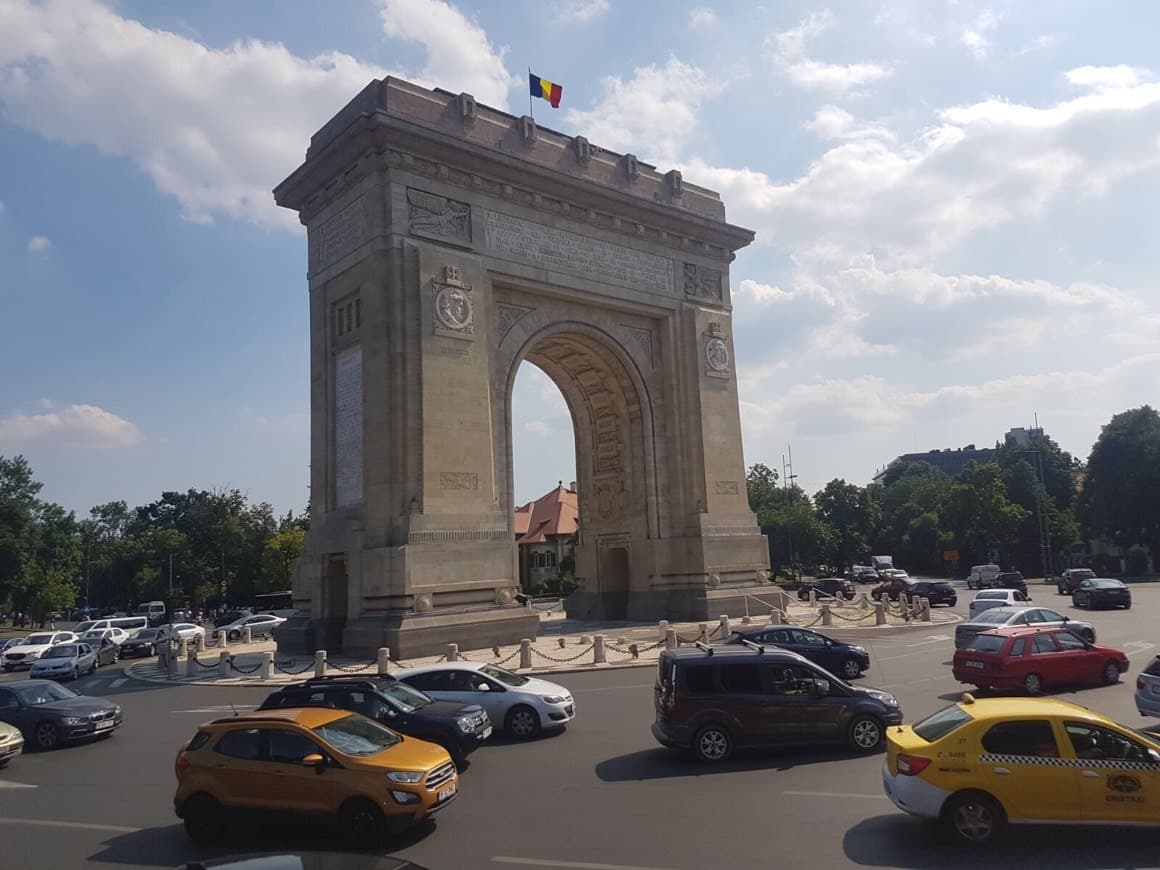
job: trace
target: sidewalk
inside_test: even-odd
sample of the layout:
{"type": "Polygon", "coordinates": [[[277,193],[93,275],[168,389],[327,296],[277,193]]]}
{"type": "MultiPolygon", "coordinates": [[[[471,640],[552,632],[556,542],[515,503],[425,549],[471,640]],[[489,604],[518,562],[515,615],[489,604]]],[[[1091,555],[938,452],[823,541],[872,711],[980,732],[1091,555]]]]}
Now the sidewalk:
{"type": "MultiPolygon", "coordinates": [[[[654,666],[666,641],[659,625],[616,622],[584,622],[566,619],[562,613],[542,612],[540,635],[530,645],[527,658],[531,667],[521,667],[521,645],[504,645],[487,649],[459,650],[458,660],[495,664],[525,675],[553,674],[654,666]],[[605,662],[595,663],[595,635],[603,635],[605,662]]],[[[230,655],[229,677],[220,676],[220,648],[210,649],[198,655],[192,676],[187,674],[188,660],[177,660],[177,676],[169,676],[156,660],[126,666],[123,673],[130,678],[154,683],[223,686],[278,686],[315,676],[315,657],[306,655],[278,657],[274,643],[265,641],[225,648],[230,655]],[[269,680],[260,676],[265,653],[273,653],[273,667],[269,680]]],[[[786,616],[785,624],[831,631],[877,632],[958,623],[962,618],[947,610],[930,610],[930,622],[903,616],[898,606],[886,607],[886,624],[877,626],[874,606],[863,608],[855,601],[831,608],[831,625],[823,626],[823,610],[793,601],[786,616]]],[[[374,676],[378,671],[378,661],[326,656],[325,675],[374,676]]],[[[702,623],[670,623],[680,646],[692,645],[702,637],[702,623]]],[[[389,672],[447,661],[448,653],[389,663],[389,672]]],[[[770,617],[764,615],[729,619],[730,629],[767,624],[770,617]]],[[[704,623],[704,637],[709,643],[721,641],[724,629],[719,622],[704,623]]]]}

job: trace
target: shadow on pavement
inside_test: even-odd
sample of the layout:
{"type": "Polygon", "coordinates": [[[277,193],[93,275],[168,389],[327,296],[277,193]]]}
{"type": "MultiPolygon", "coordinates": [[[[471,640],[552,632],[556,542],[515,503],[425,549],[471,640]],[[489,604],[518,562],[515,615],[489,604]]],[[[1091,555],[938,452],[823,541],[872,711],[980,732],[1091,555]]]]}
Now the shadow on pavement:
{"type": "MultiPolygon", "coordinates": [[[[325,828],[292,828],[281,825],[258,826],[230,833],[217,844],[202,846],[189,840],[182,825],[178,824],[144,829],[114,837],[106,841],[101,850],[89,856],[89,862],[152,866],[178,866],[190,862],[217,858],[302,851],[335,852],[349,853],[355,851],[341,842],[333,830],[325,828]]],[[[410,848],[425,839],[435,828],[437,822],[430,820],[398,836],[386,838],[381,848],[367,854],[368,858],[381,857],[383,853],[410,848]]]]}
{"type": "Polygon", "coordinates": [[[853,826],[843,837],[843,852],[849,860],[860,865],[902,868],[909,870],[973,870],[985,864],[991,870],[1003,868],[1051,868],[1055,870],[1103,870],[1107,868],[1148,867],[1156,865],[1155,829],[1141,828],[1113,828],[1093,837],[1092,830],[1079,827],[1020,826],[1007,830],[1001,840],[989,846],[975,848],[959,846],[948,839],[935,823],[898,814],[873,817],[853,826]]]}
{"type": "Polygon", "coordinates": [[[839,748],[824,753],[807,749],[755,750],[739,751],[728,762],[715,764],[701,763],[690,755],[658,747],[618,756],[599,762],[594,769],[597,776],[603,782],[628,782],[657,779],[689,777],[766,770],[784,771],[805,765],[839,762],[864,756],[839,748]]]}

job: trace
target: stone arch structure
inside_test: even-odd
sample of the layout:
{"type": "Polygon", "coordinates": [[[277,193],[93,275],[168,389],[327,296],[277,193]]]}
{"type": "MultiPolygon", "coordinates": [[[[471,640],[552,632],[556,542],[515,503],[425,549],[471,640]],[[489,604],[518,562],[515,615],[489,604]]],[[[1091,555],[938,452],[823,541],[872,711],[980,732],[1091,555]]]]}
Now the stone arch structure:
{"type": "Polygon", "coordinates": [[[308,231],[311,343],[311,527],[295,581],[295,601],[304,615],[287,623],[277,639],[284,648],[309,648],[321,641],[363,654],[383,645],[404,656],[439,650],[447,641],[479,645],[535,636],[539,616],[513,603],[517,582],[510,404],[515,371],[525,359],[543,369],[560,387],[575,424],[581,519],[576,569],[583,587],[567,601],[572,615],[609,618],[705,618],[741,610],[767,564],[767,549],[746,503],[732,340],[728,267],[736,249],[752,241],[752,232],[728,224],[718,195],[636,160],[476,104],[470,95],[427,90],[392,78],[373,82],[312,138],[305,163],[274,191],[279,204],[296,210],[308,231]],[[343,584],[333,582],[335,564],[343,565],[343,584]]]}

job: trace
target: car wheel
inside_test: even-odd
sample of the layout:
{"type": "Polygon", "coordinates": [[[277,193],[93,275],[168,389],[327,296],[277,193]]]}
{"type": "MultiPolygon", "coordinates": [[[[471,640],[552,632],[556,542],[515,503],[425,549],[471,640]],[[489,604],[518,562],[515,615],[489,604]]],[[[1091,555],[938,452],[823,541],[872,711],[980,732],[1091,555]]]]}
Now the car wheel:
{"type": "Polygon", "coordinates": [[[202,793],[193,796],[186,801],[182,811],[184,826],[189,837],[196,843],[210,843],[220,838],[224,830],[224,814],[220,803],[209,795],[202,793]]]}
{"type": "Polygon", "coordinates": [[[1072,596],[1072,607],[1078,608],[1081,606],[1079,598],[1074,593],[1072,596]]]}
{"type": "Polygon", "coordinates": [[[1119,682],[1120,678],[1120,669],[1118,664],[1114,661],[1108,661],[1105,665],[1102,672],[1103,680],[1106,684],[1113,684],[1119,682]]]}
{"type": "Polygon", "coordinates": [[[338,822],[341,836],[344,841],[359,849],[373,848],[381,842],[385,833],[382,812],[373,802],[364,798],[356,798],[347,801],[340,809],[338,822]]]}
{"type": "Polygon", "coordinates": [[[733,749],[733,740],[728,730],[721,726],[715,725],[704,726],[696,735],[693,744],[694,753],[701,762],[712,763],[723,762],[731,756],[733,749]]]}
{"type": "Polygon", "coordinates": [[[1035,673],[1030,673],[1024,679],[1024,687],[1027,693],[1031,695],[1037,695],[1042,691],[1043,687],[1042,677],[1035,673]]]}
{"type": "Polygon", "coordinates": [[[527,740],[533,738],[539,733],[541,725],[539,715],[530,706],[519,704],[510,709],[505,719],[505,729],[509,735],[519,740],[527,740]]]}
{"type": "Polygon", "coordinates": [[[229,632],[228,637],[229,642],[236,642],[241,639],[241,634],[238,630],[234,630],[229,632]]]}
{"type": "Polygon", "coordinates": [[[865,715],[859,715],[854,718],[849,729],[849,741],[852,748],[860,752],[874,752],[881,748],[884,740],[884,732],[881,722],[873,716],[865,715]]]}
{"type": "Polygon", "coordinates": [[[156,649],[155,645],[150,644],[148,648],[148,657],[152,657],[156,655],[156,649]]]}
{"type": "Polygon", "coordinates": [[[50,750],[56,748],[60,743],[60,729],[56,724],[50,721],[42,721],[35,726],[34,733],[34,741],[37,747],[42,750],[50,750]]]}
{"type": "Polygon", "coordinates": [[[855,596],[854,592],[850,591],[845,593],[843,597],[848,601],[853,600],[855,596]]]}
{"type": "Polygon", "coordinates": [[[948,829],[957,842],[966,845],[981,845],[992,841],[1002,829],[1006,820],[1001,806],[990,796],[977,792],[968,792],[955,795],[947,802],[942,815],[948,829]]]}
{"type": "Polygon", "coordinates": [[[843,663],[841,668],[843,677],[847,679],[853,679],[861,675],[862,670],[860,662],[853,658],[848,658],[843,663]]]}
{"type": "Polygon", "coordinates": [[[1131,603],[1129,602],[1124,605],[1124,609],[1126,610],[1130,610],[1131,608],[1131,603]]]}
{"type": "Polygon", "coordinates": [[[70,680],[76,681],[79,677],[79,672],[78,667],[74,666],[71,672],[70,676],[70,680]]]}
{"type": "Polygon", "coordinates": [[[89,675],[95,674],[97,670],[98,663],[95,658],[89,670],[89,675]]]}

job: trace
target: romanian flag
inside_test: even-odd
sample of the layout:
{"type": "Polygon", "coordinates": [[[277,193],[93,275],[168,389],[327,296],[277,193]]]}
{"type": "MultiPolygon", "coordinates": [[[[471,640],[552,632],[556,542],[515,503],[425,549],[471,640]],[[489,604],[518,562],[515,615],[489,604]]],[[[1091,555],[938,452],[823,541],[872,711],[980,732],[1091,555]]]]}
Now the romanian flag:
{"type": "Polygon", "coordinates": [[[531,96],[548,100],[553,108],[558,108],[562,95],[562,86],[551,82],[534,75],[529,72],[530,92],[531,96]]]}

